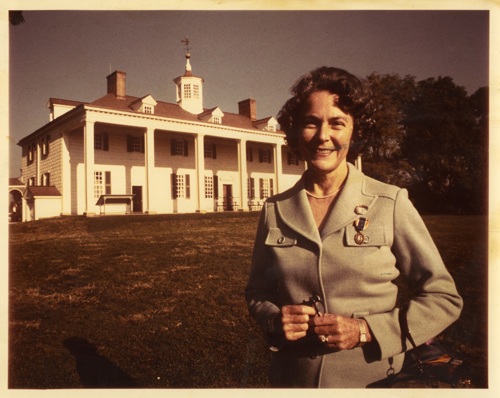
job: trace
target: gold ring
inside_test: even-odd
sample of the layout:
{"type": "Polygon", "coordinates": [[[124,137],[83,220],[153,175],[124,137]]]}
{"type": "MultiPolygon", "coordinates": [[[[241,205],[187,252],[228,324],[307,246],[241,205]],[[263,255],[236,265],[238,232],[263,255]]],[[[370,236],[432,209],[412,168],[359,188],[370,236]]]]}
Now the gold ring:
{"type": "Polygon", "coordinates": [[[322,343],[328,343],[329,337],[331,336],[327,335],[320,335],[320,339],[322,343]]]}

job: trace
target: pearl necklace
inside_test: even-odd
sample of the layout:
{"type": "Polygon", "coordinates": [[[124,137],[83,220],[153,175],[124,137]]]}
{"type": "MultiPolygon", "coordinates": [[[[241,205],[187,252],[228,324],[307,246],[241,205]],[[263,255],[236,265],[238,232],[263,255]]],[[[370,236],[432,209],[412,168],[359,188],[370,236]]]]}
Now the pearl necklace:
{"type": "Polygon", "coordinates": [[[342,186],[339,189],[327,195],[323,196],[319,196],[312,193],[306,190],[305,189],[306,194],[316,199],[326,199],[333,196],[339,192],[341,190],[342,186]]]}

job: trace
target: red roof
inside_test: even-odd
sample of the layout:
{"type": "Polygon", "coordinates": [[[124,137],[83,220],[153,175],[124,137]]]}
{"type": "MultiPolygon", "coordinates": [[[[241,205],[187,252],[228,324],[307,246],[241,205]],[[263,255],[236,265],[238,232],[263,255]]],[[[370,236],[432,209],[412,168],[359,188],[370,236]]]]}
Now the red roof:
{"type": "Polygon", "coordinates": [[[61,196],[60,192],[58,190],[55,186],[28,186],[26,192],[25,191],[25,196],[37,197],[40,196],[61,196]]]}
{"type": "MultiPolygon", "coordinates": [[[[106,108],[119,111],[128,112],[143,113],[141,112],[132,110],[130,106],[140,98],[127,95],[124,99],[119,99],[113,94],[108,94],[90,103],[90,105],[106,108]]],[[[198,116],[182,109],[182,107],[173,103],[158,101],[155,107],[154,115],[157,116],[190,121],[199,122],[198,116]]],[[[246,116],[234,113],[224,112],[224,116],[222,119],[222,125],[230,127],[253,130],[257,130],[254,126],[252,120],[246,116]]],[[[205,109],[203,113],[216,108],[205,109]]]]}
{"type": "MultiPolygon", "coordinates": [[[[138,97],[126,95],[124,99],[119,99],[113,94],[108,94],[90,103],[54,98],[49,98],[50,106],[57,104],[78,107],[84,105],[88,105],[118,111],[134,113],[143,113],[138,111],[134,111],[132,107],[133,103],[145,97],[138,97]]],[[[201,122],[199,116],[203,114],[209,109],[205,108],[203,112],[198,115],[193,114],[183,109],[178,104],[158,101],[153,115],[174,119],[196,122],[201,122]]],[[[258,131],[261,131],[254,126],[255,121],[252,121],[249,117],[235,113],[225,112],[221,125],[234,128],[258,131]]],[[[56,118],[19,141],[18,145],[23,145],[23,143],[35,136],[45,129],[50,128],[51,124],[56,122],[60,118],[56,118]]],[[[276,133],[284,135],[283,131],[277,130],[276,133]]]]}
{"type": "Polygon", "coordinates": [[[24,186],[25,184],[18,178],[9,178],[9,186],[24,186]]]}
{"type": "Polygon", "coordinates": [[[55,98],[50,98],[49,101],[51,105],[56,104],[60,105],[77,106],[82,104],[84,102],[68,100],[55,98]]]}

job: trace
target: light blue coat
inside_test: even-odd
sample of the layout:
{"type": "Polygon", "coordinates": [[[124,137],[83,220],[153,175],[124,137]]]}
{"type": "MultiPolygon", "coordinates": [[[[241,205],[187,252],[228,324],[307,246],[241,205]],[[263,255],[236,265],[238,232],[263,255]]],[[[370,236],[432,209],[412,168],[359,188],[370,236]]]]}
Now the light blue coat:
{"type": "Polygon", "coordinates": [[[405,344],[402,340],[396,304],[398,289],[393,282],[401,273],[415,292],[408,309],[408,323],[416,343],[421,344],[440,333],[459,317],[463,303],[434,243],[421,218],[409,200],[406,190],[382,183],[366,176],[350,164],[347,180],[320,234],[316,226],[304,188],[304,176],[292,189],[268,199],[262,211],[255,242],[250,275],[246,291],[246,297],[250,314],[256,319],[264,333],[273,335],[275,331],[272,320],[283,305],[302,303],[317,293],[324,299],[327,312],[366,320],[376,341],[363,347],[345,351],[326,351],[313,337],[301,339],[298,343],[286,343],[272,358],[270,380],[275,387],[341,387],[352,388],[363,387],[386,376],[391,367],[397,372],[401,367],[404,356],[405,344]],[[365,242],[360,245],[354,241],[356,230],[353,223],[361,216],[370,220],[364,232],[365,242]]]}

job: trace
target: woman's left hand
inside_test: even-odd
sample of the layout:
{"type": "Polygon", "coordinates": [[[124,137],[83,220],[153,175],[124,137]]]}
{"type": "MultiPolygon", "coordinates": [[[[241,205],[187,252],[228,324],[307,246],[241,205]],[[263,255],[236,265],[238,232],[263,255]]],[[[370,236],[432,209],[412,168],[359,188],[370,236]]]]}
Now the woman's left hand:
{"type": "MultiPolygon", "coordinates": [[[[324,344],[331,348],[336,348],[342,350],[352,349],[358,345],[360,341],[360,328],[357,320],[353,318],[349,318],[334,314],[326,314],[322,316],[315,316],[312,320],[314,331],[319,336],[324,336],[323,340],[324,344]]],[[[365,320],[361,319],[360,321],[365,323],[367,334],[367,342],[371,341],[371,337],[368,326],[365,320]]]]}

